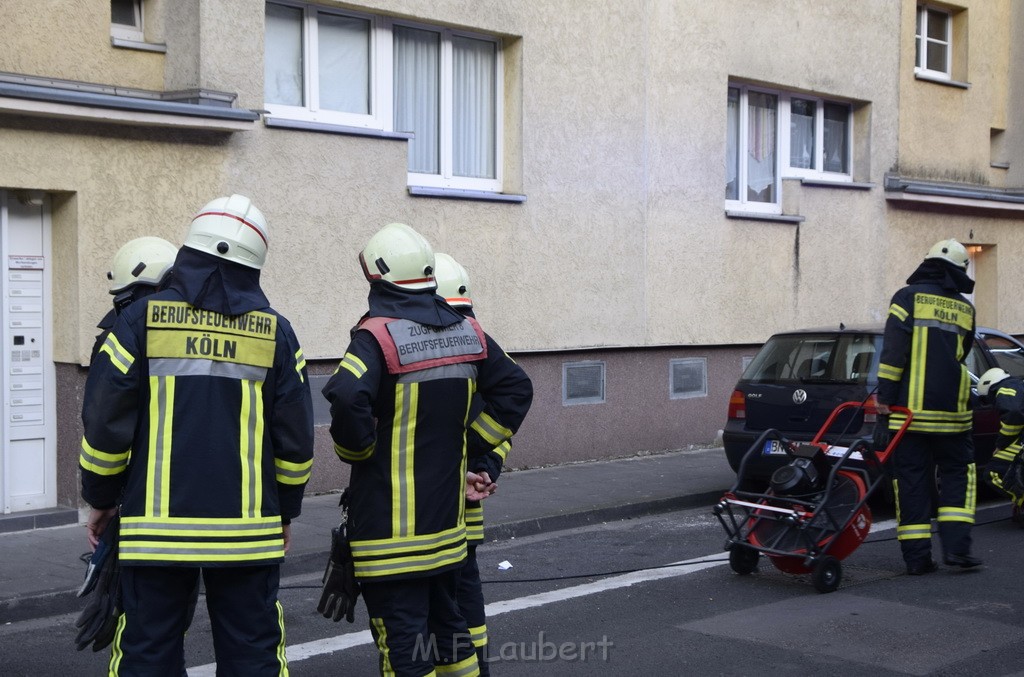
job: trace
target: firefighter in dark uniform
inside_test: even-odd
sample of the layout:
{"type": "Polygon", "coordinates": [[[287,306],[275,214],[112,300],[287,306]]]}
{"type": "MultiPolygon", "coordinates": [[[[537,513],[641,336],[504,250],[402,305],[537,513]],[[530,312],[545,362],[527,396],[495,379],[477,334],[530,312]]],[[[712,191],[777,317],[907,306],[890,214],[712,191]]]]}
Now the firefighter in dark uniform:
{"type": "Polygon", "coordinates": [[[967,274],[969,258],[965,247],[954,239],[937,242],[903,287],[893,295],[886,324],[879,369],[878,412],[889,417],[889,430],[898,430],[906,416],[889,410],[889,405],[901,405],[912,411],[912,421],[893,455],[894,482],[897,505],[897,536],[909,575],[922,575],[938,569],[931,553],[932,491],[936,466],[940,480],[937,521],[945,564],[969,569],[982,563],[970,553],[976,501],[976,474],[972,436],[971,377],[964,363],[974,341],[975,321],[974,306],[961,295],[972,291],[974,283],[967,274]]]}
{"type": "Polygon", "coordinates": [[[193,219],[186,241],[177,256],[170,288],[133,303],[118,317],[88,375],[83,410],[84,435],[81,452],[82,496],[92,507],[87,527],[93,544],[117,511],[120,519],[119,555],[123,611],[112,643],[110,675],[183,674],[183,631],[188,622],[190,594],[203,576],[219,675],[287,675],[283,615],[277,596],[280,564],[290,543],[290,521],[298,515],[313,456],[312,405],[304,358],[289,322],[270,307],[258,281],[267,252],[267,227],[262,213],[244,196],[234,195],[209,202],[193,219]]]}
{"type": "MultiPolygon", "coordinates": [[[[470,472],[469,479],[482,500],[466,500],[467,558],[459,573],[457,597],[461,613],[466,620],[470,636],[477,653],[481,677],[489,676],[489,666],[486,650],[488,639],[486,624],[485,603],[476,555],[477,546],[484,540],[484,523],[482,498],[486,498],[496,491],[498,478],[511,447],[510,441],[506,441],[498,446],[483,453],[471,456],[468,461],[470,472]]],[[[445,253],[435,253],[438,293],[453,307],[467,317],[475,317],[468,273],[455,259],[445,253]]],[[[479,396],[474,396],[473,412],[483,408],[483,403],[479,396]]]]}
{"type": "Polygon", "coordinates": [[[979,396],[986,402],[991,402],[1000,415],[1000,427],[995,443],[995,451],[981,474],[985,482],[1011,498],[1012,506],[1012,521],[1019,526],[1024,526],[1024,516],[1021,509],[1024,504],[1024,496],[1019,487],[1008,481],[1006,476],[1012,464],[1021,452],[1024,429],[1024,381],[1011,375],[997,366],[986,371],[979,380],[977,388],[979,396]]]}
{"type": "Polygon", "coordinates": [[[178,248],[162,238],[146,236],[134,239],[124,244],[115,255],[107,275],[113,306],[99,322],[97,328],[101,330],[96,338],[91,356],[94,359],[119,314],[133,302],[162,289],[169,281],[178,248]]]}
{"type": "Polygon", "coordinates": [[[322,392],[331,404],[331,433],[338,456],[352,466],[349,490],[348,531],[354,569],[370,618],[371,631],[379,651],[381,675],[479,675],[476,654],[456,601],[457,576],[467,556],[465,512],[467,489],[467,453],[479,454],[503,444],[519,428],[532,400],[531,380],[471,318],[465,318],[435,294],[434,255],[429,243],[409,226],[393,222],[374,235],[358,257],[370,285],[369,311],[360,323],[339,366],[322,392]],[[471,421],[469,417],[474,392],[479,392],[486,405],[471,421]]]}

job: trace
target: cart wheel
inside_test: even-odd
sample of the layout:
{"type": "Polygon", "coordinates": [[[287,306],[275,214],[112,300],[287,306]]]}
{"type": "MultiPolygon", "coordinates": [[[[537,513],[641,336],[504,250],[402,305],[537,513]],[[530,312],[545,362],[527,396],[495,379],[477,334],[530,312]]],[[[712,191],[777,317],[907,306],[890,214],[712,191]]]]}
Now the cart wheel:
{"type": "Polygon", "coordinates": [[[731,548],[729,554],[729,562],[731,567],[734,572],[740,575],[747,575],[752,573],[757,570],[760,553],[758,550],[735,544],[731,548]]]}
{"type": "Polygon", "coordinates": [[[824,556],[818,560],[814,567],[812,574],[812,581],[817,591],[821,593],[829,593],[834,591],[838,588],[842,578],[842,573],[840,561],[832,556],[824,556]]]}

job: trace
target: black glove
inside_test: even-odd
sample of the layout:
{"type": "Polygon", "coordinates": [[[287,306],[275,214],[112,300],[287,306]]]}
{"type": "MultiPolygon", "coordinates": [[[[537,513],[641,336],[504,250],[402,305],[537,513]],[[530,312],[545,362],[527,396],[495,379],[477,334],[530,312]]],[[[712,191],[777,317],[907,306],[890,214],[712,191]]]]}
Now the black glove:
{"type": "Polygon", "coordinates": [[[332,544],[330,557],[323,578],[323,590],[317,609],[323,616],[336,622],[344,616],[349,623],[354,622],[354,612],[357,599],[360,591],[355,577],[351,551],[346,532],[345,522],[332,530],[332,544]]]}
{"type": "Polygon", "coordinates": [[[74,624],[80,629],[75,641],[77,650],[81,651],[91,644],[94,652],[99,651],[109,645],[113,639],[119,618],[122,612],[120,582],[120,566],[118,561],[116,529],[119,525],[113,521],[106,530],[115,530],[111,537],[108,553],[95,579],[95,583],[89,594],[89,601],[74,624]]]}
{"type": "Polygon", "coordinates": [[[885,451],[889,445],[892,437],[889,427],[889,415],[879,415],[873,431],[872,442],[873,449],[878,452],[885,451]]]}

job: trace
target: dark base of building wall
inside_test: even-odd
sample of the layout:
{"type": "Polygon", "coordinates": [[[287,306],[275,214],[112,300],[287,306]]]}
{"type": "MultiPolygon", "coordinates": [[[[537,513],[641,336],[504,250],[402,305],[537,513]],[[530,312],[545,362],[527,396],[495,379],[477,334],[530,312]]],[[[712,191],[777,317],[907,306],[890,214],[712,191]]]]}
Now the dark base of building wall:
{"type": "Polygon", "coordinates": [[[0,515],[0,533],[6,533],[59,526],[77,524],[79,519],[79,513],[77,509],[62,506],[58,507],[0,515]]]}

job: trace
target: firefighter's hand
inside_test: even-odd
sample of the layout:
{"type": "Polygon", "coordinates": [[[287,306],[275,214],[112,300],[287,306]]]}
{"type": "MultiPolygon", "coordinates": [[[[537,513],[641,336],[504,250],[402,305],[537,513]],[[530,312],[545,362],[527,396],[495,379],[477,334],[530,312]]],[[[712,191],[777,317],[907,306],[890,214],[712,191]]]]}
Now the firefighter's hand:
{"type": "Polygon", "coordinates": [[[878,402],[876,406],[877,413],[880,415],[888,416],[891,412],[889,405],[878,402]]]}
{"type": "Polygon", "coordinates": [[[288,550],[289,551],[291,539],[291,524],[283,524],[282,529],[284,544],[284,551],[287,555],[288,550]]]}
{"type": "Polygon", "coordinates": [[[350,546],[341,526],[332,530],[332,544],[331,553],[323,579],[323,587],[317,610],[321,615],[336,622],[344,616],[349,623],[354,622],[354,610],[360,591],[355,577],[350,546]]]}
{"type": "Polygon", "coordinates": [[[496,484],[493,483],[486,472],[477,473],[471,472],[466,472],[466,499],[472,501],[479,501],[488,497],[496,488],[496,484]]]}
{"type": "Polygon", "coordinates": [[[880,414],[877,419],[873,433],[872,442],[874,450],[881,452],[888,448],[892,437],[889,427],[889,416],[880,414]]]}
{"type": "Polygon", "coordinates": [[[117,514],[117,507],[105,509],[101,509],[91,508],[86,526],[87,530],[87,537],[92,550],[95,550],[100,537],[112,518],[117,514]]]}

